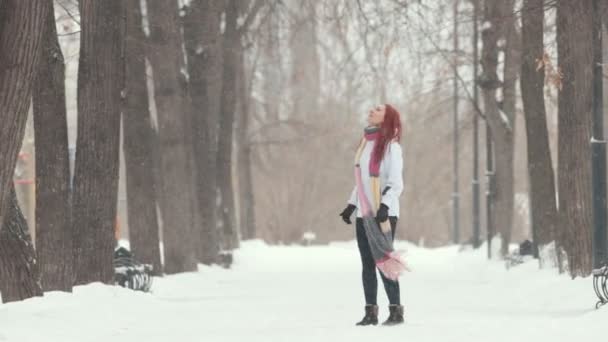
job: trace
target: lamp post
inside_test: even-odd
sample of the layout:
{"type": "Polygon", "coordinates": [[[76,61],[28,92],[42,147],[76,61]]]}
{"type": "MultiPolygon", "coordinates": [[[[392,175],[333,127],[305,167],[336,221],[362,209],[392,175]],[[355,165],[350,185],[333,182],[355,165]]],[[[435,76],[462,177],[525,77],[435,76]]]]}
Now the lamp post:
{"type": "Polygon", "coordinates": [[[602,26],[600,0],[593,0],[593,99],[592,103],[593,135],[591,139],[592,157],[592,172],[594,233],[593,246],[593,262],[594,268],[598,268],[606,259],[606,247],[607,243],[606,226],[606,144],[604,140],[603,121],[603,98],[602,47],[602,26]]]}
{"type": "Polygon", "coordinates": [[[478,115],[477,111],[479,107],[478,94],[478,88],[476,82],[478,71],[478,9],[479,5],[478,0],[473,0],[473,4],[474,8],[473,13],[473,98],[474,104],[473,127],[473,167],[472,190],[472,196],[473,216],[472,220],[473,228],[473,248],[479,248],[480,244],[480,195],[479,172],[479,130],[478,115]]]}
{"type": "Polygon", "coordinates": [[[453,233],[453,243],[458,244],[460,240],[460,229],[459,225],[460,221],[459,212],[459,201],[460,197],[458,179],[459,181],[459,150],[458,107],[459,100],[458,77],[458,51],[459,47],[458,36],[458,7],[459,1],[455,0],[453,10],[454,21],[453,42],[454,51],[453,82],[453,132],[454,136],[453,149],[453,191],[452,195],[453,213],[453,233]]]}

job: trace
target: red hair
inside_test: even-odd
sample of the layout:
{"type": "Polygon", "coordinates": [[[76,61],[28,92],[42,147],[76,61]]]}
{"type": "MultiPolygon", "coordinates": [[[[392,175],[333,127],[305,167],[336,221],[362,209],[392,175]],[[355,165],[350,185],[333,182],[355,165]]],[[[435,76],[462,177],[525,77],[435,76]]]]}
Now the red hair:
{"type": "Polygon", "coordinates": [[[380,163],[386,151],[387,146],[393,141],[399,142],[401,138],[402,129],[400,117],[400,113],[392,106],[388,104],[385,104],[385,113],[384,120],[380,127],[380,135],[377,140],[372,154],[374,162],[380,163]]]}

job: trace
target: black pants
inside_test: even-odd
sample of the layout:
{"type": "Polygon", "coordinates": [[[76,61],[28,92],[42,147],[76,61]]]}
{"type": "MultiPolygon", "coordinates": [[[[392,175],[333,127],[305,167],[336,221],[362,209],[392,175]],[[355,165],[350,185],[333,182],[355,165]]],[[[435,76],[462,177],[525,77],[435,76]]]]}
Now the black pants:
{"type": "MultiPolygon", "coordinates": [[[[356,223],[356,235],[362,263],[362,278],[366,304],[371,305],[377,305],[377,294],[378,286],[376,269],[376,265],[371,253],[370,247],[368,241],[364,228],[363,221],[361,218],[357,218],[356,223]]],[[[380,273],[390,304],[395,305],[400,305],[400,289],[398,281],[394,281],[387,279],[381,271],[380,273]]],[[[389,218],[391,226],[393,239],[394,239],[397,221],[397,217],[391,217],[389,218]]]]}

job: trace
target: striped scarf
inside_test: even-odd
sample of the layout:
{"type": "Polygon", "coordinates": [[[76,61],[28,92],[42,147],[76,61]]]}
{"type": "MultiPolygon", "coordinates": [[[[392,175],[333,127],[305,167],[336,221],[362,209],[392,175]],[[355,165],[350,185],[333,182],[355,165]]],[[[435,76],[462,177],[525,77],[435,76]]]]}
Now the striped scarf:
{"type": "Polygon", "coordinates": [[[358,147],[355,159],[355,176],[359,206],[362,213],[363,222],[368,242],[377,267],[387,278],[396,281],[401,274],[408,269],[399,252],[395,251],[393,247],[393,240],[389,219],[379,224],[375,218],[375,214],[380,207],[381,199],[381,194],[379,174],[380,164],[382,160],[382,156],[370,156],[369,170],[370,178],[370,186],[372,197],[372,203],[366,196],[362,179],[360,161],[361,155],[368,141],[376,141],[380,133],[377,127],[366,128],[364,137],[358,147]]]}

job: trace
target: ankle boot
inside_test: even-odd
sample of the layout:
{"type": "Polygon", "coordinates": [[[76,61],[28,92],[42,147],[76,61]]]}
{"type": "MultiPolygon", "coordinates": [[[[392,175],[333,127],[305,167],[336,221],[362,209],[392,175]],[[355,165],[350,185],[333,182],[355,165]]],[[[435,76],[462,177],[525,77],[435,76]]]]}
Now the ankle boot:
{"type": "Polygon", "coordinates": [[[365,315],[363,319],[355,325],[359,326],[376,325],[378,324],[378,306],[376,305],[366,305],[365,308],[365,315]]]}
{"type": "Polygon", "coordinates": [[[404,310],[403,306],[399,305],[391,305],[390,304],[389,309],[390,314],[388,319],[382,324],[384,325],[395,325],[404,323],[404,310]]]}

